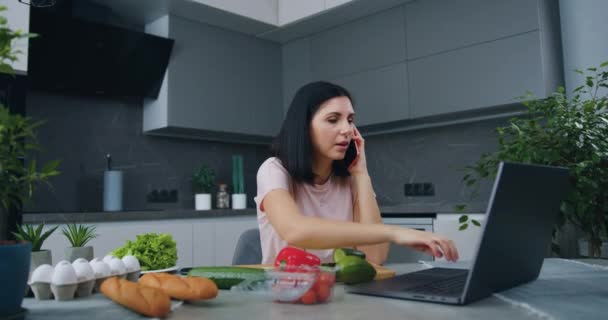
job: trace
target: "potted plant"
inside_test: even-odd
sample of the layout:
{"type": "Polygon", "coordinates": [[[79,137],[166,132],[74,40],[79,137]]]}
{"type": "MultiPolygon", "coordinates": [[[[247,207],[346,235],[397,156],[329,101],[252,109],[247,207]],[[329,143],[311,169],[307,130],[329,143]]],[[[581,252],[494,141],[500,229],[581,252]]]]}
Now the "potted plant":
{"type": "Polygon", "coordinates": [[[36,227],[29,225],[16,226],[18,231],[14,233],[15,238],[22,241],[26,241],[31,243],[31,259],[30,272],[32,271],[40,265],[45,264],[52,265],[52,256],[50,250],[42,250],[41,248],[44,242],[58,227],[57,225],[43,233],[44,224],[41,224],[36,227]]]}
{"type": "MultiPolygon", "coordinates": [[[[599,68],[589,68],[584,71],[576,70],[585,80],[584,84],[574,89],[571,96],[567,97],[563,87],[546,99],[535,99],[528,93],[523,102],[527,109],[524,115],[510,119],[507,125],[497,128],[498,138],[498,148],[494,153],[483,154],[475,164],[467,167],[463,180],[469,186],[476,186],[480,178],[495,177],[499,161],[510,161],[567,167],[570,172],[571,189],[561,206],[559,220],[554,229],[554,234],[568,222],[580,228],[585,234],[585,241],[589,244],[585,255],[592,257],[600,257],[602,245],[608,234],[608,165],[608,98],[605,93],[608,86],[608,61],[601,64],[599,68]]],[[[463,225],[467,223],[467,218],[465,214],[460,218],[463,225]]],[[[553,250],[559,254],[559,247],[553,243],[553,250]]]]}
{"type": "Polygon", "coordinates": [[[214,185],[215,175],[214,170],[203,164],[194,174],[192,178],[192,184],[193,190],[195,194],[195,210],[211,210],[211,193],[214,185]]]}
{"type": "MultiPolygon", "coordinates": [[[[10,113],[8,108],[0,104],[0,261],[10,261],[10,263],[0,263],[0,282],[4,286],[0,293],[0,317],[10,316],[20,312],[23,294],[26,290],[32,249],[32,243],[11,241],[3,241],[13,237],[13,232],[17,231],[16,226],[21,223],[21,216],[19,211],[25,201],[30,198],[35,187],[42,182],[47,182],[50,177],[60,173],[56,170],[59,161],[50,162],[39,171],[34,160],[27,161],[30,152],[38,148],[35,142],[35,129],[42,123],[10,113]]],[[[22,51],[13,49],[13,41],[30,37],[34,35],[9,29],[6,17],[0,16],[0,73],[13,75],[14,71],[11,65],[22,51]]],[[[0,13],[6,11],[6,7],[0,5],[0,13]]]]}
{"type": "Polygon", "coordinates": [[[86,244],[97,236],[94,232],[96,227],[92,226],[78,225],[74,223],[66,225],[62,230],[63,234],[71,244],[71,247],[66,248],[65,253],[65,259],[72,262],[79,258],[83,258],[90,262],[93,258],[94,254],[93,246],[86,246],[86,244]]]}
{"type": "Polygon", "coordinates": [[[21,309],[21,305],[24,295],[23,293],[28,291],[27,282],[31,256],[31,243],[11,240],[0,240],[0,259],[2,259],[0,263],[0,280],[2,284],[2,290],[0,290],[0,318],[11,318],[11,316],[19,313],[21,309]],[[7,260],[11,263],[6,263],[7,260]]]}
{"type": "Polygon", "coordinates": [[[233,183],[232,206],[233,209],[246,209],[246,195],[244,189],[243,163],[243,159],[241,155],[234,155],[232,158],[232,175],[233,183]]]}

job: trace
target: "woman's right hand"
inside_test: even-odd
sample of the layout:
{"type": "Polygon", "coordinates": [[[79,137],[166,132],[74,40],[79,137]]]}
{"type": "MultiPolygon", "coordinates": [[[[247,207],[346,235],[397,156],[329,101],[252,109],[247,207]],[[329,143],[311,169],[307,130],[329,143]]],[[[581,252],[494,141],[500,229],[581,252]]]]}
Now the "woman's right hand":
{"type": "Polygon", "coordinates": [[[403,245],[411,247],[419,251],[421,251],[438,258],[444,257],[449,261],[454,262],[458,260],[458,252],[454,244],[451,240],[443,238],[430,232],[423,231],[395,226],[392,233],[391,241],[399,245],[403,245]]]}

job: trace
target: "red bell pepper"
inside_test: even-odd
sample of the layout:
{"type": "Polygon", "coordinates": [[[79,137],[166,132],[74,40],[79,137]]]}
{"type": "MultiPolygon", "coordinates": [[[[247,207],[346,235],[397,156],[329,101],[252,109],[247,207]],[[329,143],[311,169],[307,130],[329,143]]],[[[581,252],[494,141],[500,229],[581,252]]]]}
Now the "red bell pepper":
{"type": "Polygon", "coordinates": [[[303,266],[301,265],[310,266],[319,266],[321,263],[320,259],[315,255],[298,248],[288,246],[284,248],[278,253],[274,263],[275,266],[303,266]]]}

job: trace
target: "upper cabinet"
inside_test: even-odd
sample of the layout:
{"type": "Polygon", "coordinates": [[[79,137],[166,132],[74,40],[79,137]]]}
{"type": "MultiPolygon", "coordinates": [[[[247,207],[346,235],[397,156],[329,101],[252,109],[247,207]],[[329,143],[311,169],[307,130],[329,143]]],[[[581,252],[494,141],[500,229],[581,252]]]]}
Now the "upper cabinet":
{"type": "Polygon", "coordinates": [[[404,6],[407,38],[411,116],[415,118],[482,109],[489,107],[519,103],[518,97],[530,91],[540,98],[549,96],[562,82],[561,46],[560,48],[557,1],[545,0],[532,1],[526,0],[503,1],[499,0],[424,0],[410,3],[404,6]]]}
{"type": "Polygon", "coordinates": [[[538,2],[533,0],[514,0],[510,1],[490,0],[425,0],[410,3],[405,7],[406,25],[406,30],[408,42],[408,59],[414,59],[474,45],[532,31],[539,29],[538,2]]]}
{"type": "Polygon", "coordinates": [[[164,16],[146,27],[147,32],[169,37],[175,40],[175,45],[158,100],[145,100],[143,125],[145,133],[169,136],[199,138],[209,140],[258,143],[267,143],[278,131],[282,117],[281,96],[281,48],[278,44],[246,35],[222,29],[174,16],[164,16]]]}
{"type": "MultiPolygon", "coordinates": [[[[29,33],[29,20],[30,6],[19,2],[19,1],[6,1],[2,5],[6,7],[6,11],[4,11],[2,15],[6,17],[8,27],[12,30],[19,30],[25,33],[29,33]]],[[[17,61],[10,63],[17,74],[26,74],[28,69],[28,39],[19,39],[13,43],[13,50],[18,50],[22,52],[17,55],[17,61]]]]}
{"type": "Polygon", "coordinates": [[[283,50],[284,102],[289,101],[299,86],[309,81],[328,80],[345,86],[354,96],[358,124],[364,134],[393,132],[434,122],[447,122],[464,117],[493,116],[510,113],[517,107],[519,97],[530,91],[541,99],[549,95],[563,82],[557,1],[548,0],[517,0],[513,1],[489,0],[421,0],[390,8],[286,43],[283,50]]]}
{"type": "MultiPolygon", "coordinates": [[[[357,124],[364,134],[377,134],[473,119],[508,115],[521,110],[518,98],[529,91],[541,99],[549,96],[563,81],[558,0],[318,0],[304,1],[282,0],[221,1],[217,0],[172,0],[168,8],[169,14],[147,25],[147,31],[176,39],[175,46],[159,99],[145,102],[144,129],[147,133],[241,142],[268,142],[279,130],[282,118],[297,89],[310,81],[323,80],[341,84],[353,94],[357,116],[357,124]]],[[[107,0],[117,5],[127,0],[107,0]]]]}
{"type": "Polygon", "coordinates": [[[331,81],[344,86],[353,94],[357,116],[356,123],[360,126],[388,122],[394,119],[409,119],[409,110],[407,102],[407,66],[405,62],[406,42],[403,10],[388,10],[377,14],[368,16],[334,28],[285,44],[283,52],[284,100],[287,104],[299,87],[309,81],[322,80],[331,81]]]}

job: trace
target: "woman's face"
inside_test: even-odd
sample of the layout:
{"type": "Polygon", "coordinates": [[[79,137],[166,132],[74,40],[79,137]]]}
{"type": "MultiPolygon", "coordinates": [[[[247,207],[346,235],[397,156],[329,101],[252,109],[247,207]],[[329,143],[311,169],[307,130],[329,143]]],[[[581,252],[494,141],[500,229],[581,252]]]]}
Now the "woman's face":
{"type": "Polygon", "coordinates": [[[347,149],[353,135],[354,127],[354,111],[349,97],[335,97],[323,103],[312,117],[310,128],[311,139],[315,155],[315,159],[323,158],[333,160],[340,160],[344,158],[347,149]]]}

